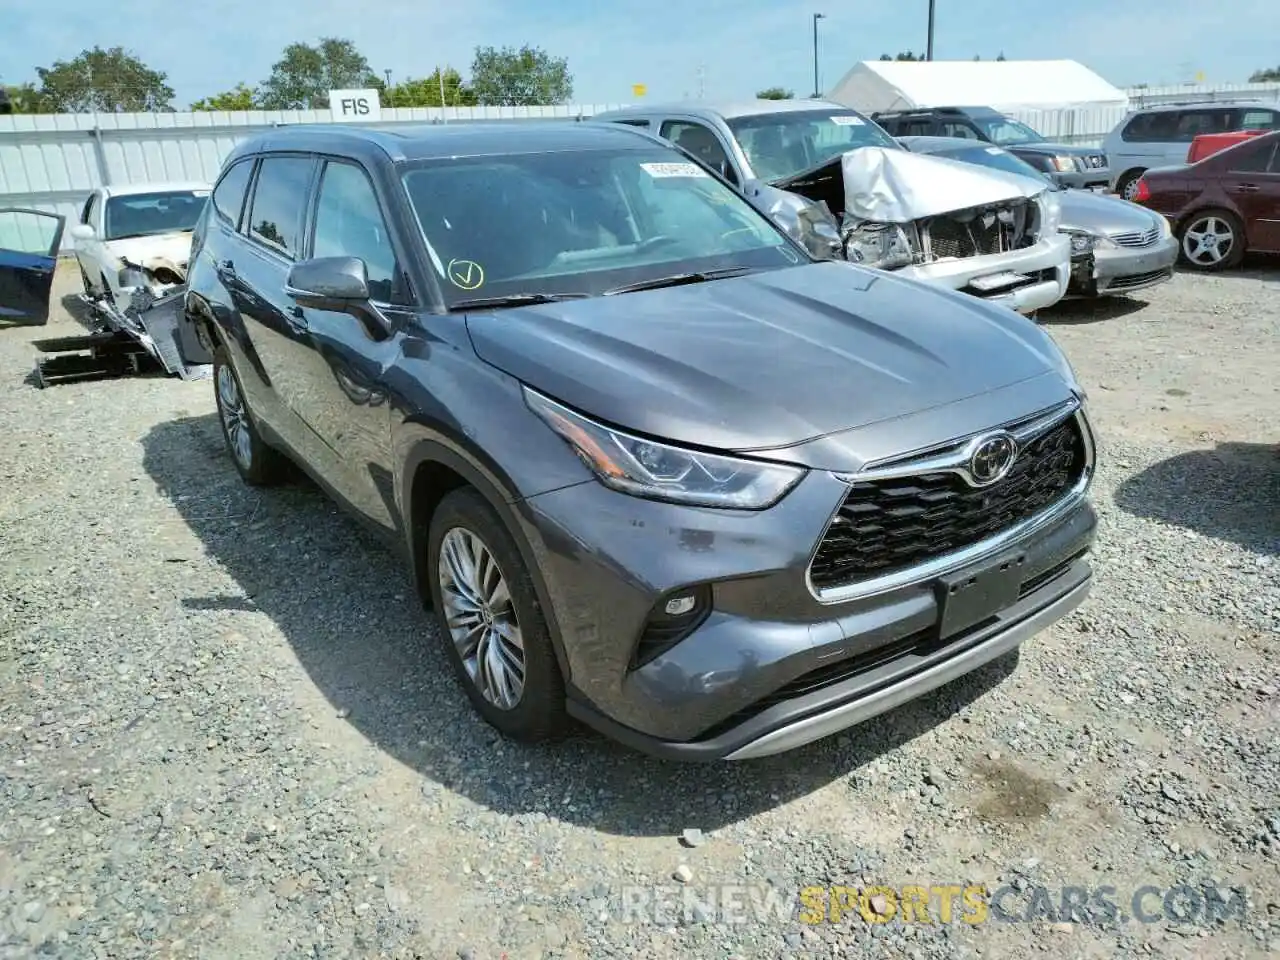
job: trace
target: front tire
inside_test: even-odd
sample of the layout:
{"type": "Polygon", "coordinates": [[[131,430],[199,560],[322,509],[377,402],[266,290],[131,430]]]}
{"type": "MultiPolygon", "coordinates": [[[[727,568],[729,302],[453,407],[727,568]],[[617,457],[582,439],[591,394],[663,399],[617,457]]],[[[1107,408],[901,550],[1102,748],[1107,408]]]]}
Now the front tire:
{"type": "Polygon", "coordinates": [[[1198,271],[1213,272],[1234,268],[1241,263],[1245,254],[1244,224],[1233,214],[1223,209],[1210,209],[1198,212],[1187,218],[1179,231],[1180,259],[1189,267],[1198,271]]]}
{"type": "Polygon", "coordinates": [[[288,459],[277,450],[267,445],[260,435],[245,399],[240,380],[231,363],[225,347],[219,345],[214,352],[213,371],[216,404],[223,435],[232,461],[243,480],[252,486],[268,486],[281,482],[287,477],[288,459]]]}
{"type": "Polygon", "coordinates": [[[563,683],[547,624],[519,549],[498,514],[476,490],[463,487],[445,495],[432,517],[426,546],[431,597],[448,658],[473,707],[492,726],[512,740],[531,743],[562,736],[569,728],[563,683]]]}

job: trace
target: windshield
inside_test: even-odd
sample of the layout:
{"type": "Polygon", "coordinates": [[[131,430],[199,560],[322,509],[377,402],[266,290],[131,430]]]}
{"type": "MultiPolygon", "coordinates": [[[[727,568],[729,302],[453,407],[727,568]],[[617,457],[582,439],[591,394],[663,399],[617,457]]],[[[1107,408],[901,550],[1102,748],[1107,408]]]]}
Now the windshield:
{"type": "Polygon", "coordinates": [[[104,212],[104,240],[114,240],[189,230],[193,229],[204,207],[209,190],[183,190],[114,196],[106,201],[104,212]]]}
{"type": "Polygon", "coordinates": [[[440,159],[406,166],[403,180],[448,305],[527,294],[558,296],[597,295],[621,286],[689,272],[774,269],[805,263],[801,250],[736,192],[675,152],[656,145],[650,148],[552,152],[440,159]]]}
{"type": "Polygon", "coordinates": [[[974,121],[992,142],[998,144],[1012,144],[1045,142],[1043,137],[1027,125],[1007,117],[974,117],[974,121]]]}
{"type": "Polygon", "coordinates": [[[1041,172],[1023,160],[999,147],[987,145],[985,146],[967,146],[960,149],[940,151],[937,155],[998,170],[1030,177],[1047,182],[1056,189],[1057,185],[1041,172]]]}
{"type": "Polygon", "coordinates": [[[867,146],[900,149],[899,145],[880,127],[852,110],[821,109],[812,111],[785,112],[736,118],[727,121],[748,159],[757,177],[768,182],[784,179],[818,166],[850,150],[867,146]]]}

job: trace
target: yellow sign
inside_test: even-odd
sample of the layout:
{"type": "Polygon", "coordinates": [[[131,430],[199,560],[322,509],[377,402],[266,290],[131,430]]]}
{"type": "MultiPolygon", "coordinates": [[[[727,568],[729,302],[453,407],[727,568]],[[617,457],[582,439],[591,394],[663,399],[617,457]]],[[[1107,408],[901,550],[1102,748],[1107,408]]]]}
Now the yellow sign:
{"type": "Polygon", "coordinates": [[[475,290],[484,284],[484,271],[480,265],[470,260],[455,259],[450,261],[447,267],[447,274],[451,282],[456,286],[464,290],[475,290]]]}
{"type": "Polygon", "coordinates": [[[1203,71],[1198,71],[1195,76],[1195,81],[1198,83],[1203,83],[1205,80],[1205,75],[1203,71]]]}
{"type": "Polygon", "coordinates": [[[632,84],[633,97],[644,97],[647,92],[647,87],[644,83],[632,84]]]}

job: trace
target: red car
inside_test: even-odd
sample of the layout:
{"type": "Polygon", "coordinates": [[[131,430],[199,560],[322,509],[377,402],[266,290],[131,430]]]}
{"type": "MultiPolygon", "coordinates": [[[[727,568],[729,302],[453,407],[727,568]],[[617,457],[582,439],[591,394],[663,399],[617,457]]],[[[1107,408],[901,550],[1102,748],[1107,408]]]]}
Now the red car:
{"type": "Polygon", "coordinates": [[[1272,131],[1226,148],[1192,164],[1147,170],[1141,177],[1133,200],[1167,217],[1180,241],[1180,260],[1193,269],[1214,272],[1239,265],[1246,251],[1280,254],[1280,131],[1272,131]]]}

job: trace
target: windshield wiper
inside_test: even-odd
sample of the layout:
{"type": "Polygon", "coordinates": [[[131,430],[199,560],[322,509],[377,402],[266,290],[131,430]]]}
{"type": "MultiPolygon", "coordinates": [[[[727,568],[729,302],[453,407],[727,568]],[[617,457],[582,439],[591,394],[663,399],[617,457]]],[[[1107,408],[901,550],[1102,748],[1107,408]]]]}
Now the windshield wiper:
{"type": "Polygon", "coordinates": [[[562,293],[558,294],[530,292],[460,300],[452,304],[450,310],[476,309],[510,307],[553,303],[562,301],[587,298],[589,293],[562,293]]]}
{"type": "Polygon", "coordinates": [[[633,282],[606,290],[603,295],[610,295],[710,281],[741,275],[751,272],[756,268],[744,267],[730,267],[720,269],[683,273],[633,282]]]}

